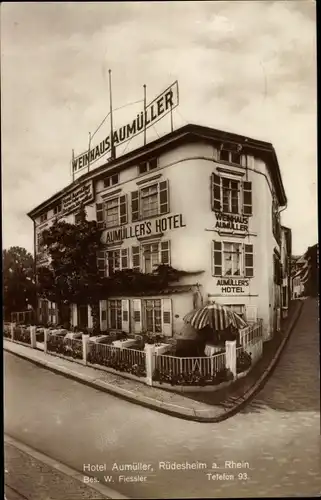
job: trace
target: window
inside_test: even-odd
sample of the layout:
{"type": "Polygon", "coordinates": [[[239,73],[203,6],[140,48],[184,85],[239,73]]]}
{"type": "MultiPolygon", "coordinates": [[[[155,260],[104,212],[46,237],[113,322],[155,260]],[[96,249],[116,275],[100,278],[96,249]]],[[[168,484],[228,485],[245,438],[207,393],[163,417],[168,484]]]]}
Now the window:
{"type": "Polygon", "coordinates": [[[223,208],[223,212],[238,214],[240,210],[240,182],[234,180],[223,178],[222,181],[222,190],[223,208]]]}
{"type": "Polygon", "coordinates": [[[115,272],[120,270],[120,249],[116,249],[118,250],[107,251],[107,276],[111,276],[115,272]]]}
{"type": "Polygon", "coordinates": [[[115,330],[122,330],[122,313],[121,300],[108,300],[109,318],[109,328],[115,330]]]}
{"type": "Polygon", "coordinates": [[[75,224],[77,224],[81,222],[82,218],[82,214],[80,213],[76,213],[74,218],[75,220],[75,224]]]}
{"type": "Polygon", "coordinates": [[[42,223],[46,221],[47,221],[47,212],[43,214],[40,216],[40,223],[42,223]]]}
{"type": "Polygon", "coordinates": [[[162,333],[161,308],[161,299],[153,299],[151,300],[145,300],[143,301],[145,328],[148,332],[153,333],[162,333]]]}
{"type": "Polygon", "coordinates": [[[241,276],[241,243],[223,243],[223,262],[224,276],[241,276]]]}
{"type": "Polygon", "coordinates": [[[53,210],[55,216],[56,215],[58,214],[61,213],[62,209],[62,204],[61,202],[55,206],[53,210]]]}
{"type": "Polygon", "coordinates": [[[129,248],[123,248],[121,249],[116,249],[105,252],[97,252],[103,255],[98,256],[98,267],[100,272],[102,276],[110,276],[117,271],[124,270],[129,268],[129,248]]]}
{"type": "Polygon", "coordinates": [[[232,304],[234,305],[226,305],[226,307],[230,308],[232,311],[245,320],[245,305],[238,305],[232,304]]]}
{"type": "Polygon", "coordinates": [[[158,215],[158,184],[152,186],[141,189],[141,212],[142,218],[147,218],[153,216],[158,215]]]}
{"type": "Polygon", "coordinates": [[[242,156],[240,152],[238,151],[232,151],[225,149],[221,149],[219,152],[219,160],[235,164],[241,165],[242,163],[242,156]]]}
{"type": "Polygon", "coordinates": [[[223,277],[238,277],[242,276],[247,277],[254,277],[253,244],[248,244],[214,241],[213,244],[213,275],[223,277]]]}
{"type": "Polygon", "coordinates": [[[132,218],[132,222],[159,215],[165,214],[169,212],[169,190],[168,181],[166,180],[143,188],[138,191],[132,192],[131,197],[132,218]]]}
{"type": "Polygon", "coordinates": [[[213,173],[212,176],[212,187],[211,191],[212,195],[212,210],[233,214],[242,214],[248,216],[252,215],[252,183],[248,181],[243,181],[235,180],[231,178],[223,177],[213,173]]]}
{"type": "Polygon", "coordinates": [[[161,242],[156,242],[152,243],[144,244],[140,247],[138,246],[132,247],[132,257],[133,269],[141,270],[141,255],[142,257],[142,269],[144,273],[152,273],[158,265],[162,264],[165,265],[170,265],[170,241],[163,241],[161,242]]]}
{"type": "Polygon", "coordinates": [[[119,175],[118,173],[106,177],[103,182],[104,183],[104,187],[107,188],[118,184],[119,182],[119,175]]]}
{"type": "Polygon", "coordinates": [[[43,237],[42,232],[38,232],[37,235],[37,250],[38,252],[41,251],[41,250],[44,246],[43,237]]]}
{"type": "Polygon", "coordinates": [[[157,243],[152,243],[154,244],[143,245],[144,267],[144,272],[147,273],[151,273],[154,269],[159,263],[159,244],[157,243]]]}
{"type": "Polygon", "coordinates": [[[127,195],[123,195],[111,199],[101,203],[96,203],[96,215],[99,228],[109,228],[119,226],[127,223],[127,195]]]}
{"type": "Polygon", "coordinates": [[[148,160],[150,161],[143,162],[138,166],[138,170],[139,174],[143,174],[153,170],[157,168],[158,166],[158,160],[157,158],[153,158],[153,159],[148,160]]]}
{"type": "Polygon", "coordinates": [[[116,198],[114,199],[106,202],[105,205],[105,215],[106,227],[110,227],[117,226],[119,221],[119,200],[120,199],[116,198]]]}

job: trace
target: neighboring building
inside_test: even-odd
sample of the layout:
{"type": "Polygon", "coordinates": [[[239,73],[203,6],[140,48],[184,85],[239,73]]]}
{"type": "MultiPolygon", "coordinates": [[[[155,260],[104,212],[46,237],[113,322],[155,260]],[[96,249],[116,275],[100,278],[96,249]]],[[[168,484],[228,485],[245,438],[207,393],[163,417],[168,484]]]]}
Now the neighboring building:
{"type": "MultiPolygon", "coordinates": [[[[290,230],[281,227],[279,211],[287,202],[276,155],[272,144],[217,130],[190,124],[87,173],[29,213],[35,224],[36,260],[38,265],[47,261],[41,253],[41,233],[58,216],[73,223],[81,200],[85,204],[88,218],[95,219],[104,230],[102,238],[107,248],[98,255],[100,272],[107,276],[117,270],[131,268],[148,273],[159,263],[169,264],[174,268],[190,273],[161,294],[150,296],[102,297],[100,304],[101,328],[138,333],[142,331],[161,332],[170,336],[182,328],[184,315],[197,306],[212,301],[229,306],[249,321],[263,318],[265,339],[269,339],[276,328],[282,306],[288,307],[288,292],[283,290],[287,282],[287,274],[282,279],[282,265],[290,254],[290,230]]],[[[89,307],[73,305],[71,315],[73,325],[92,326],[89,307]]],[[[51,304],[50,310],[52,318],[54,309],[51,304]]]]}
{"type": "Polygon", "coordinates": [[[295,299],[304,296],[317,296],[319,291],[318,277],[319,275],[319,267],[318,244],[313,245],[315,246],[308,247],[307,251],[301,257],[293,256],[292,259],[292,271],[291,275],[292,279],[292,298],[295,299]]]}
{"type": "MultiPolygon", "coordinates": [[[[291,265],[292,243],[292,234],[291,229],[281,225],[281,254],[282,292],[282,313],[281,317],[285,319],[288,315],[289,303],[291,299],[291,265]]],[[[280,323],[281,318],[276,321],[280,323]]],[[[279,329],[280,324],[278,324],[279,329]]]]}

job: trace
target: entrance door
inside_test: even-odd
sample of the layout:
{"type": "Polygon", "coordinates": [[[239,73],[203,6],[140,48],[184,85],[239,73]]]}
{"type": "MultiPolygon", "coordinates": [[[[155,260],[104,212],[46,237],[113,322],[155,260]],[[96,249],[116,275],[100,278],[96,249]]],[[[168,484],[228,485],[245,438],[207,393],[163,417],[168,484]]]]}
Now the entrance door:
{"type": "Polygon", "coordinates": [[[88,306],[86,305],[78,305],[78,327],[81,329],[87,329],[88,327],[88,306]]]}

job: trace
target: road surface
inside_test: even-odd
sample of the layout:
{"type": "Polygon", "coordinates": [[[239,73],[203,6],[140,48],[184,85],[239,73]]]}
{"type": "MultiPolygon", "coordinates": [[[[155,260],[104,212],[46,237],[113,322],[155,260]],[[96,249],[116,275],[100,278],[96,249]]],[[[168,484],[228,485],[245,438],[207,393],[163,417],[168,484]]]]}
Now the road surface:
{"type": "Polygon", "coordinates": [[[316,300],[308,299],[304,304],[302,313],[278,365],[265,387],[245,410],[220,424],[190,422],[155,412],[95,390],[33,365],[10,354],[5,353],[5,433],[77,470],[90,466],[102,465],[107,470],[91,474],[102,482],[107,481],[108,486],[132,498],[226,497],[277,496],[315,496],[321,493],[320,430],[320,406],[318,308],[316,300]],[[122,466],[135,462],[145,463],[150,470],[137,474],[147,479],[141,482],[125,482],[118,477],[136,476],[136,472],[112,471],[113,465],[122,466]],[[194,463],[207,468],[181,470],[159,470],[159,463],[167,461],[171,464],[194,463]],[[240,468],[226,467],[226,463],[242,464],[240,468]],[[214,463],[218,468],[212,469],[214,463]]]}

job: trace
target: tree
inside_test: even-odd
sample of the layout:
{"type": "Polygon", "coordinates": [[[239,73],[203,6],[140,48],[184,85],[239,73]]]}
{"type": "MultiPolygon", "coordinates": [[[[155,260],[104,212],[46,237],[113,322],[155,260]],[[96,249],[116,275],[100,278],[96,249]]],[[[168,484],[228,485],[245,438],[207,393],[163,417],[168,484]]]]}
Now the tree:
{"type": "Polygon", "coordinates": [[[43,297],[56,302],[61,323],[69,323],[69,318],[63,318],[63,305],[78,304],[87,304],[91,306],[93,321],[93,332],[99,331],[99,274],[97,266],[97,252],[101,246],[101,229],[99,229],[96,221],[87,221],[84,207],[80,208],[76,225],[62,221],[55,221],[51,227],[43,232],[43,240],[44,250],[48,252],[51,261],[49,266],[39,268],[38,275],[39,292],[43,297]]]}
{"type": "Polygon", "coordinates": [[[34,278],[34,260],[31,254],[24,248],[17,246],[15,246],[3,251],[3,286],[4,296],[5,318],[9,320],[12,312],[19,312],[26,311],[29,306],[36,307],[36,290],[34,278]]]}

